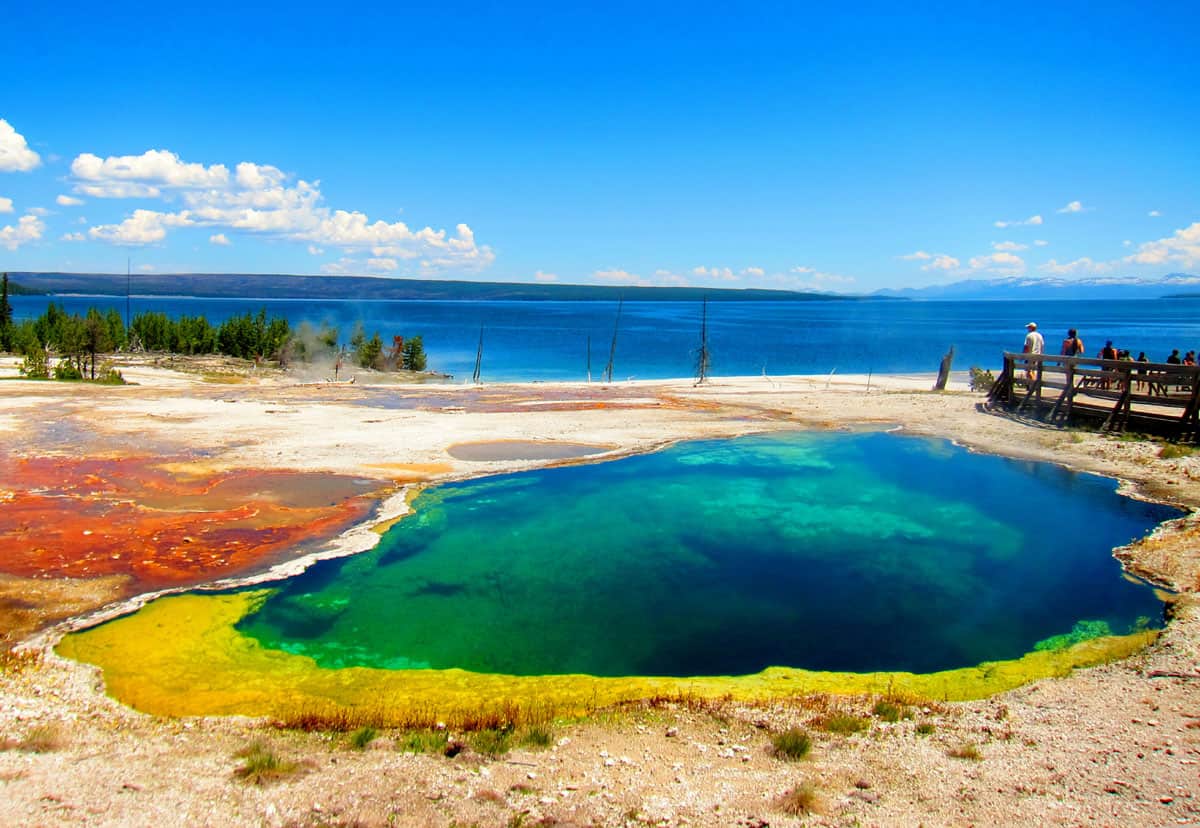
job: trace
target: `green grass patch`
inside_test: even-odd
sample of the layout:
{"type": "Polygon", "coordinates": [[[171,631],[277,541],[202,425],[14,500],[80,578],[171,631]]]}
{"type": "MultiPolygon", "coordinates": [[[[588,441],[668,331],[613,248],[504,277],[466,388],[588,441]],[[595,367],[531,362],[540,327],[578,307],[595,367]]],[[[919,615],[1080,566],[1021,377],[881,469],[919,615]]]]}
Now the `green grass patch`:
{"type": "Polygon", "coordinates": [[[1162,446],[1157,456],[1162,459],[1175,459],[1187,457],[1193,454],[1194,448],[1190,446],[1173,443],[1167,443],[1162,446]]]}
{"type": "Polygon", "coordinates": [[[378,737],[378,732],[373,726],[364,726],[352,732],[349,738],[349,742],[352,747],[357,750],[363,750],[374,740],[378,737]]]}
{"type": "Polygon", "coordinates": [[[529,748],[542,749],[550,747],[554,740],[554,731],[549,725],[530,725],[519,732],[517,741],[520,746],[529,748]]]}
{"type": "Polygon", "coordinates": [[[911,718],[911,712],[907,707],[887,700],[880,700],[873,707],[873,715],[882,721],[893,723],[897,722],[902,718],[911,718]]]}
{"type": "Polygon", "coordinates": [[[935,731],[935,725],[931,722],[922,722],[917,724],[915,731],[919,736],[927,736],[933,734],[935,731]]]}
{"type": "Polygon", "coordinates": [[[417,730],[406,733],[398,742],[398,749],[403,752],[416,753],[426,753],[430,754],[443,753],[446,749],[448,740],[446,732],[441,730],[417,730]]]}
{"type": "Polygon", "coordinates": [[[485,756],[496,757],[506,754],[511,748],[512,742],[512,731],[505,729],[487,729],[477,731],[470,734],[468,744],[472,751],[485,756]]]}
{"type": "Polygon", "coordinates": [[[790,761],[796,761],[804,758],[810,754],[812,746],[812,739],[808,732],[801,728],[792,728],[772,736],[772,753],[778,758],[790,761]]]}

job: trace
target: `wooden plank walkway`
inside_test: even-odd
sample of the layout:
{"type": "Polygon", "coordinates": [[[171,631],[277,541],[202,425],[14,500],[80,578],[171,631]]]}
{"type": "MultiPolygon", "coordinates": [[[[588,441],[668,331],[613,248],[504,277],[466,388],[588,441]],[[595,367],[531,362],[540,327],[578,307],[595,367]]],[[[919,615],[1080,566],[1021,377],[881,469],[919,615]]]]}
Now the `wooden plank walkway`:
{"type": "Polygon", "coordinates": [[[1004,352],[1003,371],[988,395],[989,404],[1032,415],[1050,423],[1063,425],[1082,420],[1098,421],[1102,430],[1117,431],[1134,430],[1162,435],[1181,442],[1200,442],[1200,367],[1133,361],[1004,352]]]}

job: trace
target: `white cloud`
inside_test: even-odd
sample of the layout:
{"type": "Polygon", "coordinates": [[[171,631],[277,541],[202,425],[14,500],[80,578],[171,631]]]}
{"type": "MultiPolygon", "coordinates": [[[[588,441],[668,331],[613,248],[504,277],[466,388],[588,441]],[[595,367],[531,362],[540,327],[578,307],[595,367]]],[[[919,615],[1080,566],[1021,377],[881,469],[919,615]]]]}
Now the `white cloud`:
{"type": "Polygon", "coordinates": [[[229,181],[229,170],[223,165],[217,164],[206,168],[203,164],[182,162],[176,154],[166,150],[149,150],[139,156],[112,156],[102,159],[92,153],[82,153],[72,162],[71,173],[78,181],[85,182],[91,189],[89,194],[99,197],[129,197],[124,195],[107,193],[106,187],[113,184],[116,193],[126,192],[121,186],[133,181],[145,187],[144,195],[158,195],[158,187],[179,188],[205,188],[226,186],[229,181]]]}
{"type": "Polygon", "coordinates": [[[544,272],[541,270],[537,270],[533,276],[534,282],[545,283],[550,283],[557,282],[559,278],[557,274],[544,272]]]}
{"type": "Polygon", "coordinates": [[[37,215],[25,215],[20,218],[16,225],[10,225],[0,228],[0,247],[5,247],[12,252],[22,245],[40,239],[45,228],[43,223],[37,215]]]}
{"type": "MultiPolygon", "coordinates": [[[[342,248],[356,267],[360,263],[351,257],[356,250],[370,251],[374,258],[410,262],[406,269],[430,274],[450,270],[477,272],[489,267],[496,257],[489,247],[477,244],[472,229],[464,223],[457,224],[453,233],[428,227],[414,230],[402,222],[371,221],[364,213],[324,207],[318,181],[294,181],[278,167],[248,162],[236,163],[232,177],[226,165],[189,163],[167,150],[151,150],[141,155],[101,158],[88,153],[79,155],[72,164],[76,193],[109,198],[170,198],[174,191],[182,200],[186,208],[174,214],[177,222],[158,221],[157,228],[192,225],[217,229],[223,228],[305,243],[311,255],[321,255],[324,245],[342,248]]],[[[158,241],[163,237],[157,232],[116,234],[103,228],[95,237],[129,244],[139,235],[158,241]]],[[[136,213],[125,221],[134,221],[136,213]]]]}
{"type": "Polygon", "coordinates": [[[1029,245],[1027,245],[1011,241],[1002,241],[1004,242],[993,243],[992,248],[997,251],[1012,252],[1018,252],[1028,249],[1029,245]]]}
{"type": "Polygon", "coordinates": [[[218,233],[210,236],[209,239],[210,244],[222,246],[228,246],[232,244],[226,235],[222,233],[218,233]]]}
{"type": "Polygon", "coordinates": [[[1055,212],[1061,214],[1068,214],[1085,212],[1093,209],[1084,207],[1080,201],[1076,200],[1069,203],[1055,212]]]}
{"type": "Polygon", "coordinates": [[[24,137],[20,134],[4,119],[0,119],[0,172],[25,172],[33,170],[40,165],[41,160],[38,154],[29,148],[24,137]]]}
{"type": "Polygon", "coordinates": [[[785,289],[796,290],[809,290],[828,291],[833,290],[840,286],[848,286],[856,281],[854,277],[820,271],[815,268],[807,266],[796,266],[789,269],[788,274],[781,274],[770,280],[777,286],[785,289]]]}
{"type": "Polygon", "coordinates": [[[640,276],[621,269],[602,269],[594,272],[592,276],[596,281],[615,283],[623,285],[644,286],[651,284],[640,276]]]}
{"type": "Polygon", "coordinates": [[[136,269],[140,272],[147,273],[151,273],[156,271],[156,267],[151,264],[140,264],[136,269]]]}
{"type": "Polygon", "coordinates": [[[707,268],[700,266],[693,269],[690,273],[694,276],[704,279],[723,281],[736,281],[739,277],[729,268],[707,268]]]}
{"type": "Polygon", "coordinates": [[[968,263],[969,270],[973,272],[988,272],[1003,275],[1015,275],[1025,272],[1026,264],[1023,259],[1010,252],[997,252],[989,255],[972,257],[968,263]]]}
{"type": "Polygon", "coordinates": [[[40,217],[44,217],[49,215],[50,211],[48,209],[41,207],[33,207],[27,209],[27,213],[40,217]]]}
{"type": "Polygon", "coordinates": [[[56,203],[60,206],[79,206],[85,203],[83,200],[66,195],[61,194],[56,197],[56,203]]]}
{"type": "Polygon", "coordinates": [[[1024,226],[1038,226],[1044,223],[1041,215],[1034,215],[1024,220],[1002,221],[994,221],[994,226],[998,228],[1002,228],[1024,226]]]}
{"type": "Polygon", "coordinates": [[[1150,217],[1159,217],[1163,214],[1158,210],[1151,210],[1146,214],[1150,217]]]}
{"type": "Polygon", "coordinates": [[[317,256],[321,255],[325,252],[323,249],[311,244],[307,248],[310,255],[317,256]]]}
{"type": "Polygon", "coordinates": [[[162,193],[159,188],[136,182],[109,182],[104,184],[76,184],[73,188],[74,192],[96,198],[109,198],[118,199],[159,197],[162,193]]]}
{"type": "Polygon", "coordinates": [[[1133,243],[1131,240],[1123,240],[1122,242],[1122,246],[1125,247],[1131,247],[1133,243]]]}
{"type": "Polygon", "coordinates": [[[1112,265],[1108,263],[1095,261],[1088,257],[1082,257],[1073,261],[1060,264],[1053,258],[1039,267],[1040,271],[1054,275],[1064,275],[1102,274],[1112,270],[1112,265]]]}
{"type": "Polygon", "coordinates": [[[1050,243],[1046,240],[1038,239],[1033,242],[1034,246],[1041,247],[1045,247],[1050,243]]]}
{"type": "Polygon", "coordinates": [[[934,255],[922,250],[918,250],[913,253],[899,256],[898,258],[905,260],[915,260],[924,261],[932,259],[934,255]]]}
{"type": "Polygon", "coordinates": [[[1188,227],[1177,230],[1169,237],[1141,244],[1136,253],[1121,260],[1128,264],[1165,265],[1189,268],[1200,266],[1200,222],[1196,222],[1188,227]]]}
{"type": "Polygon", "coordinates": [[[13,202],[10,198],[0,197],[0,213],[11,213],[14,211],[13,202]]]}
{"type": "Polygon", "coordinates": [[[61,241],[76,242],[81,242],[86,241],[86,236],[80,232],[74,232],[72,233],[63,234],[60,238],[61,241]]]}
{"type": "Polygon", "coordinates": [[[367,258],[367,264],[368,268],[375,271],[384,272],[393,272],[398,268],[398,264],[395,258],[367,258]]]}
{"type": "Polygon", "coordinates": [[[160,241],[165,238],[167,228],[193,225],[186,213],[181,214],[161,213],[149,210],[138,209],[120,224],[102,225],[89,229],[89,236],[94,239],[120,245],[135,246],[149,244],[160,241]]]}
{"type": "Polygon", "coordinates": [[[765,271],[763,268],[755,267],[748,267],[743,270],[743,275],[753,278],[761,277],[765,275],[765,271]]]}
{"type": "Polygon", "coordinates": [[[359,268],[360,263],[358,261],[348,257],[343,257],[336,262],[324,264],[321,268],[322,273],[329,275],[350,275],[359,268]]]}

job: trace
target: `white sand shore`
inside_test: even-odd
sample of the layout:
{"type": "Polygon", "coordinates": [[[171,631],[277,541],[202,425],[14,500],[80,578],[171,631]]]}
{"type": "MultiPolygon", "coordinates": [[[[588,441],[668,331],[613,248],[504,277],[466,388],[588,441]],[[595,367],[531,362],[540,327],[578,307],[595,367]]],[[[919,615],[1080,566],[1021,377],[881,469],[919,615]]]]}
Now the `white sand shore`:
{"type": "MultiPolygon", "coordinates": [[[[1200,531],[1190,518],[1127,553],[1129,567],[1179,592],[1173,624],[1153,648],[1131,660],[1037,683],[983,702],[932,706],[918,716],[936,726],[932,737],[916,736],[913,722],[877,723],[858,736],[818,735],[814,759],[797,765],[768,756],[768,731],[811,722],[813,709],[804,705],[724,706],[719,717],[675,706],[651,709],[613,722],[569,725],[555,734],[568,740],[543,753],[522,750],[503,758],[416,756],[385,749],[354,752],[318,736],[266,732],[281,752],[311,763],[307,773],[261,790],[232,780],[233,752],[263,734],[252,721],[211,719],[162,721],[131,712],[104,696],[92,670],[51,657],[37,668],[0,675],[0,738],[12,743],[0,755],[0,824],[32,824],[514,824],[513,819],[568,824],[799,824],[775,805],[776,797],[804,780],[814,784],[822,801],[821,824],[1169,824],[1200,821],[1200,628],[1195,607],[1200,573],[1200,531]],[[40,727],[59,735],[59,747],[43,754],[14,749],[40,727]],[[982,762],[953,758],[949,753],[967,743],[979,746],[982,762]]],[[[979,411],[983,396],[966,392],[958,377],[948,393],[930,394],[931,376],[856,376],[716,378],[698,388],[689,380],[659,382],[420,385],[300,385],[277,373],[245,383],[216,385],[194,374],[142,366],[121,369],[139,385],[111,387],[6,380],[0,384],[0,433],[16,453],[112,454],[136,450],[186,456],[186,470],[256,468],[341,472],[397,482],[446,480],[539,466],[554,461],[457,459],[446,451],[456,443],[513,440],[594,444],[607,456],[651,450],[679,440],[798,428],[892,427],[950,438],[973,449],[1038,459],[1121,478],[1135,495],[1200,507],[1200,461],[1195,457],[1161,459],[1155,444],[1043,427],[979,411]]],[[[864,713],[871,701],[836,702],[864,713]]]]}

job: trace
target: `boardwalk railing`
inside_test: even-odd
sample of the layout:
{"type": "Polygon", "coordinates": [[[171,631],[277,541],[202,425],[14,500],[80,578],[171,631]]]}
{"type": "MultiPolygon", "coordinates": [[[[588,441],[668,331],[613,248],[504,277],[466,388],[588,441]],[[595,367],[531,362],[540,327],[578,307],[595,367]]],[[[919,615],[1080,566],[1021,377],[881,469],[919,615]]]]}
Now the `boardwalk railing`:
{"type": "Polygon", "coordinates": [[[1102,430],[1123,431],[1129,428],[1161,434],[1180,441],[1200,441],[1200,367],[1158,363],[1005,352],[1003,370],[988,395],[989,402],[1020,411],[1026,411],[1049,422],[1063,424],[1082,418],[1102,421],[1102,430]]]}

